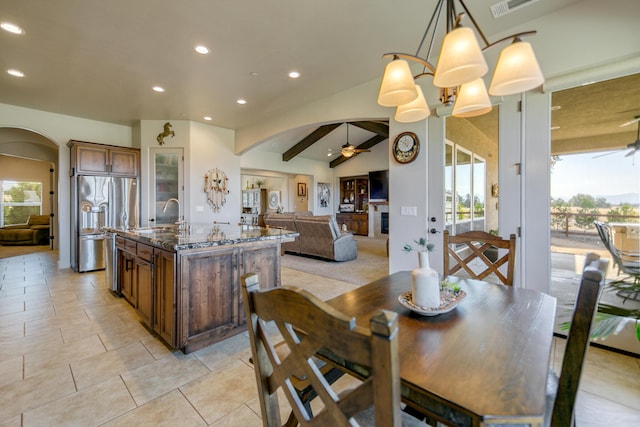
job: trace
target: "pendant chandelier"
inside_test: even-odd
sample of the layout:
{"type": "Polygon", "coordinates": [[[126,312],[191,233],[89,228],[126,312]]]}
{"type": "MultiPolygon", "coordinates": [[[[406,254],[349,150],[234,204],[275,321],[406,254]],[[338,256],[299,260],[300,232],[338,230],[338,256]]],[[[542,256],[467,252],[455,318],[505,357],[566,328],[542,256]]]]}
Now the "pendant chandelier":
{"type": "Polygon", "coordinates": [[[457,14],[455,0],[439,0],[426,28],[415,55],[403,53],[385,53],[382,58],[392,58],[391,62],[386,66],[378,96],[378,105],[396,107],[395,120],[399,122],[415,122],[429,117],[430,111],[420,87],[414,82],[418,78],[429,75],[433,77],[433,84],[440,89],[440,101],[447,106],[453,104],[452,116],[471,117],[487,113],[492,109],[488,95],[505,96],[527,91],[544,84],[544,78],[530,44],[522,41],[520,37],[536,34],[536,31],[521,32],[501,39],[493,43],[489,42],[469,11],[463,0],[456,0],[465,11],[457,14]],[[502,50],[495,68],[488,93],[482,78],[489,70],[482,52],[490,47],[507,40],[514,41],[502,50]],[[429,61],[443,13],[446,17],[446,31],[437,63],[435,67],[429,61]],[[466,14],[485,46],[481,49],[472,28],[461,26],[461,20],[466,14]],[[419,63],[423,66],[423,71],[413,77],[407,60],[419,63]],[[418,57],[427,38],[430,37],[426,58],[418,57]]]}

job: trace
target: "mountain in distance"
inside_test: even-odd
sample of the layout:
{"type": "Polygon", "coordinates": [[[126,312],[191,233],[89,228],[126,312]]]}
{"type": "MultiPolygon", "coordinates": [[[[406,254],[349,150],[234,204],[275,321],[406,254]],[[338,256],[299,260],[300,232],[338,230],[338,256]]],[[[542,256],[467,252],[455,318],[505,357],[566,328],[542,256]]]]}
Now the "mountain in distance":
{"type": "Polygon", "coordinates": [[[615,195],[597,196],[593,196],[596,198],[602,197],[606,199],[607,203],[611,204],[613,206],[617,206],[623,203],[627,203],[635,207],[640,207],[640,194],[636,193],[626,193],[624,194],[615,195]]]}

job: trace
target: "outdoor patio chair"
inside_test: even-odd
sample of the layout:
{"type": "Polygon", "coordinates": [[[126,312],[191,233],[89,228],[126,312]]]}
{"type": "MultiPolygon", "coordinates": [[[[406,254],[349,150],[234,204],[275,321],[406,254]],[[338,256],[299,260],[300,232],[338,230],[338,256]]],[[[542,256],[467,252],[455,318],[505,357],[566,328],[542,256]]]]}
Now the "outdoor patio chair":
{"type": "Polygon", "coordinates": [[[611,255],[614,263],[618,268],[618,275],[622,273],[628,276],[622,279],[610,282],[609,285],[617,289],[616,294],[622,298],[638,300],[640,295],[640,253],[620,250],[613,243],[612,234],[609,225],[598,221],[593,222],[604,245],[611,255]]]}
{"type": "Polygon", "coordinates": [[[387,427],[396,426],[425,426],[422,422],[401,411],[398,342],[398,327],[397,314],[383,309],[372,316],[369,329],[356,326],[354,318],[347,317],[313,295],[299,288],[287,287],[260,290],[257,274],[249,273],[241,277],[249,335],[263,423],[264,426],[275,427],[281,425],[278,391],[283,391],[300,426],[331,426],[374,425],[387,427]],[[370,375],[361,381],[353,378],[353,387],[339,391],[326,381],[313,359],[319,350],[331,352],[347,361],[370,370],[370,375]],[[323,407],[312,414],[291,384],[292,378],[302,371],[319,397],[315,400],[323,407]],[[273,336],[269,331],[270,324],[275,324],[289,349],[288,355],[281,359],[277,351],[273,336]]]}
{"type": "Polygon", "coordinates": [[[444,266],[443,270],[445,275],[455,275],[463,270],[472,279],[487,280],[494,276],[503,284],[511,286],[513,281],[515,262],[516,236],[512,233],[509,239],[505,240],[497,236],[481,231],[471,231],[455,235],[450,235],[448,230],[443,230],[444,266]],[[504,264],[508,265],[506,277],[499,269],[504,264]]]}

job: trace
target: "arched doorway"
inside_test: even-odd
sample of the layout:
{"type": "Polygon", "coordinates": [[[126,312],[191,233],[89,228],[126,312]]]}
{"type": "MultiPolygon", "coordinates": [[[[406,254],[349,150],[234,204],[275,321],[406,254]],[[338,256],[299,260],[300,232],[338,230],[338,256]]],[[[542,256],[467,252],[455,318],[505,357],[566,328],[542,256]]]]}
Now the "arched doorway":
{"type": "Polygon", "coordinates": [[[57,144],[47,137],[37,132],[28,129],[13,127],[0,127],[0,164],[5,164],[0,169],[0,180],[29,180],[34,179],[42,183],[41,205],[43,214],[50,216],[50,249],[58,249],[58,221],[57,217],[58,207],[58,153],[59,149],[57,144]]]}

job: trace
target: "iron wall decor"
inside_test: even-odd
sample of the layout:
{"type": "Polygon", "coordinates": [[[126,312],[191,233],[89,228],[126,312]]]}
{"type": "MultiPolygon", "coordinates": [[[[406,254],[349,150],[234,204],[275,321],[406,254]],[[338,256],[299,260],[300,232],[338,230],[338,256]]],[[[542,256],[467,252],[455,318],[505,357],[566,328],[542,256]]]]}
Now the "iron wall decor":
{"type": "Polygon", "coordinates": [[[226,196],[229,192],[228,187],[228,178],[222,170],[215,168],[208,171],[205,175],[205,181],[204,190],[207,195],[208,202],[212,207],[215,212],[219,212],[221,207],[226,203],[226,196]]]}

